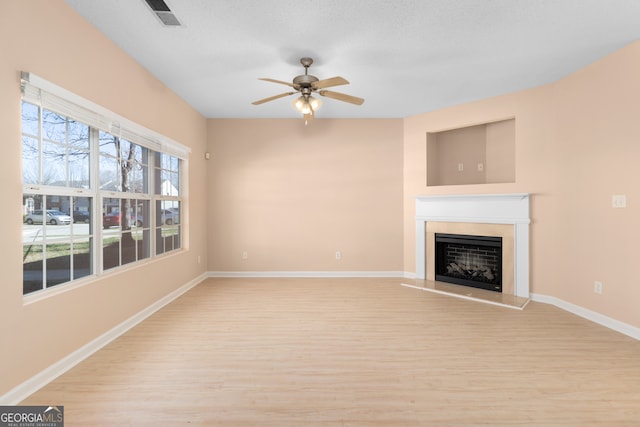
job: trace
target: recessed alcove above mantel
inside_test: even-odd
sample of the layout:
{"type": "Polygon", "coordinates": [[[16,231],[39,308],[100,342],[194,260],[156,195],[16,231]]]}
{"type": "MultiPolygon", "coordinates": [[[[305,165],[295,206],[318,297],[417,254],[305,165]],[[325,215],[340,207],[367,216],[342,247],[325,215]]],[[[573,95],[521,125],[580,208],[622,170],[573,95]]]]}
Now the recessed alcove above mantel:
{"type": "Polygon", "coordinates": [[[427,186],[509,183],[515,182],[515,119],[508,119],[493,122],[436,132],[427,132],[427,186]]]}

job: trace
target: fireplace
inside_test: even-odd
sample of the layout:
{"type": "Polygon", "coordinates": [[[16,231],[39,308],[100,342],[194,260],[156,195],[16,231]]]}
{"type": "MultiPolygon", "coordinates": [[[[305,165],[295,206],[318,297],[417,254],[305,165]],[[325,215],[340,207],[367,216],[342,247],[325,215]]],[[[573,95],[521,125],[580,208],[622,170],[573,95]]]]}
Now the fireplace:
{"type": "Polygon", "coordinates": [[[435,233],[435,280],[494,291],[502,293],[502,237],[492,236],[483,236],[441,233],[435,233]]]}
{"type": "Polygon", "coordinates": [[[434,270],[435,233],[492,236],[502,237],[502,258],[501,275],[495,275],[501,278],[502,294],[529,298],[529,195],[525,193],[507,194],[445,195],[421,196],[416,197],[415,249],[416,259],[416,278],[431,281],[436,281],[434,270]]]}

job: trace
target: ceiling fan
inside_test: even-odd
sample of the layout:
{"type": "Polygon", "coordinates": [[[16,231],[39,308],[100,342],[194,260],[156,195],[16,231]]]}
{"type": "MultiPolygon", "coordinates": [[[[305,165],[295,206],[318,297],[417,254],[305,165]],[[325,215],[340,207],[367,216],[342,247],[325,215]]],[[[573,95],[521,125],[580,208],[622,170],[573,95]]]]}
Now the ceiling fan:
{"type": "Polygon", "coordinates": [[[304,115],[305,120],[313,118],[315,113],[321,105],[321,100],[312,96],[312,94],[317,94],[326,97],[358,105],[363,103],[365,99],[337,92],[325,90],[325,88],[349,84],[348,80],[338,76],[326,79],[320,80],[315,76],[308,74],[308,70],[314,59],[308,57],[304,57],[299,60],[305,70],[304,75],[296,76],[291,83],[283,81],[267,78],[260,78],[260,80],[286,85],[296,90],[258,100],[251,104],[258,105],[298,93],[302,94],[293,102],[294,107],[304,115]]]}

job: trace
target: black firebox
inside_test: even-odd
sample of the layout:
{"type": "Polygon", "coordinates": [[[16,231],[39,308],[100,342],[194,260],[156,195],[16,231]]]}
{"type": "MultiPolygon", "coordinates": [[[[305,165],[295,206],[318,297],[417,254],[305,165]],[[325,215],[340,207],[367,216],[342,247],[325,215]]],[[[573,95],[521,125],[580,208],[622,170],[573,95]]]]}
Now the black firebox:
{"type": "Polygon", "coordinates": [[[489,290],[498,292],[502,292],[502,237],[466,235],[435,233],[435,280],[489,290]]]}

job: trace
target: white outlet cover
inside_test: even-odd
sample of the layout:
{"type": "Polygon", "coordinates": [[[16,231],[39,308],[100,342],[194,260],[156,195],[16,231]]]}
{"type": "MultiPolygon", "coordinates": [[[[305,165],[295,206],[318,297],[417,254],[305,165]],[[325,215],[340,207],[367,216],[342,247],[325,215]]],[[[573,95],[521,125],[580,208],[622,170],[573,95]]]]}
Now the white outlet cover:
{"type": "Polygon", "coordinates": [[[624,194],[619,194],[617,195],[612,195],[612,207],[615,208],[626,208],[626,195],[624,194]]]}
{"type": "Polygon", "coordinates": [[[595,281],[594,284],[594,292],[598,294],[602,294],[603,289],[603,285],[602,282],[598,281],[595,281]]]}

